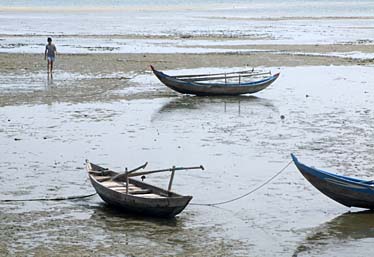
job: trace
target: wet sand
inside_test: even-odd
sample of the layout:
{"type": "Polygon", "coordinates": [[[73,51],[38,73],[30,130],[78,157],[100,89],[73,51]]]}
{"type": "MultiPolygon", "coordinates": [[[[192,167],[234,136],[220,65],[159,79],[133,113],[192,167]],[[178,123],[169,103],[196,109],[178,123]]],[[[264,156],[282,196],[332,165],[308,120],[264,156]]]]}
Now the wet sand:
{"type": "MultiPolygon", "coordinates": [[[[250,46],[274,51],[269,52],[221,54],[119,54],[59,55],[53,80],[48,80],[43,55],[27,54],[0,54],[1,91],[0,96],[0,141],[1,199],[17,199],[90,194],[93,190],[83,169],[83,163],[86,158],[118,170],[134,167],[148,160],[150,168],[160,168],[203,164],[207,169],[203,172],[194,171],[177,174],[174,187],[175,192],[194,195],[193,203],[214,202],[229,199],[249,191],[276,173],[290,161],[289,153],[295,152],[303,162],[350,176],[371,178],[374,166],[373,151],[373,73],[371,60],[294,53],[328,53],[333,52],[372,51],[372,46],[336,45],[277,46],[250,46]],[[269,88],[253,96],[229,97],[202,97],[181,96],[162,85],[148,70],[149,63],[172,73],[185,72],[195,73],[212,69],[224,71],[236,67],[269,67],[272,71],[281,71],[281,77],[269,88]]],[[[360,210],[346,208],[324,197],[308,183],[291,165],[281,176],[261,190],[239,201],[216,208],[191,205],[174,220],[146,219],[127,215],[110,209],[96,196],[89,199],[63,202],[28,202],[0,203],[0,256],[176,256],[353,256],[367,256],[367,249],[373,242],[373,213],[357,216],[345,212],[360,210]]],[[[167,187],[168,175],[148,176],[147,181],[167,187]]]]}
{"type": "MultiPolygon", "coordinates": [[[[56,68],[68,72],[93,73],[111,73],[137,71],[142,71],[148,69],[149,64],[157,65],[160,69],[172,69],[206,67],[237,67],[246,66],[255,67],[262,66],[269,67],[317,65],[336,65],[369,64],[373,61],[369,60],[328,56],[324,56],[324,54],[333,52],[346,53],[355,52],[370,53],[374,52],[374,45],[341,44],[331,45],[248,45],[234,46],[230,45],[218,46],[214,46],[214,48],[233,48],[237,51],[233,53],[211,53],[195,54],[191,53],[185,54],[156,54],[152,53],[132,54],[124,53],[108,54],[64,54],[58,55],[56,68]],[[243,51],[250,49],[254,51],[248,53],[243,51]]],[[[26,71],[33,72],[45,70],[45,64],[42,59],[44,55],[30,54],[8,54],[4,53],[0,55],[0,72],[15,72],[26,71]]],[[[211,46],[204,46],[207,48],[213,47],[211,46]]]]}
{"type": "Polygon", "coordinates": [[[56,101],[71,101],[76,102],[92,100],[113,100],[143,98],[176,95],[166,88],[161,88],[155,92],[154,88],[150,89],[144,88],[135,94],[118,94],[118,90],[126,88],[133,83],[132,79],[139,75],[150,73],[149,64],[153,65],[158,69],[163,70],[186,69],[205,67],[220,67],[224,68],[237,67],[275,67],[311,66],[324,65],[369,65],[373,63],[373,59],[363,59],[340,56],[329,56],[328,53],[335,52],[342,54],[357,51],[364,53],[372,53],[374,45],[340,45],[258,45],[247,47],[258,50],[250,53],[240,51],[245,50],[247,46],[235,46],[236,52],[232,53],[184,54],[154,54],[150,53],[140,54],[60,54],[57,58],[53,80],[47,80],[46,65],[42,54],[0,54],[0,75],[2,73],[0,97],[0,106],[34,103],[50,103],[56,101]]]}

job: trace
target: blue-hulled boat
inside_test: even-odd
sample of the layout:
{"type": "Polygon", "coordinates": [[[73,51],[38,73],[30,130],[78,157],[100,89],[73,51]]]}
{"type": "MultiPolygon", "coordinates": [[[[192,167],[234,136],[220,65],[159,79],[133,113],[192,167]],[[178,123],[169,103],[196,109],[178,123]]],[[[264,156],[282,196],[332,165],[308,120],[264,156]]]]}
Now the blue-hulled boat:
{"type": "Polygon", "coordinates": [[[300,162],[292,153],[291,156],[293,161],[298,169],[307,180],[322,193],[334,200],[348,207],[357,207],[369,209],[374,209],[374,181],[363,180],[334,174],[308,166],[300,162]]]}
{"type": "Polygon", "coordinates": [[[155,76],[164,84],[168,87],[180,93],[197,95],[201,96],[216,95],[233,95],[250,94],[255,93],[264,89],[274,82],[279,77],[279,73],[273,75],[269,72],[265,72],[252,70],[227,73],[209,74],[182,75],[178,76],[171,76],[157,70],[151,65],[151,68],[155,76]]]}

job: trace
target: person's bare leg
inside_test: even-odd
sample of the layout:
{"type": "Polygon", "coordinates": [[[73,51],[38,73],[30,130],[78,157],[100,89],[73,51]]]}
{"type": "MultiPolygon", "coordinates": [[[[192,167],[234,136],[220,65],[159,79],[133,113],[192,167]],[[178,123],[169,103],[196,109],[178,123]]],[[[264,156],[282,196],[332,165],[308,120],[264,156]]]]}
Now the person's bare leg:
{"type": "Polygon", "coordinates": [[[50,72],[52,75],[53,67],[53,61],[50,62],[51,66],[50,64],[51,69],[50,67],[50,72]]]}
{"type": "Polygon", "coordinates": [[[48,59],[47,64],[47,72],[49,75],[50,71],[50,62],[48,59]]]}

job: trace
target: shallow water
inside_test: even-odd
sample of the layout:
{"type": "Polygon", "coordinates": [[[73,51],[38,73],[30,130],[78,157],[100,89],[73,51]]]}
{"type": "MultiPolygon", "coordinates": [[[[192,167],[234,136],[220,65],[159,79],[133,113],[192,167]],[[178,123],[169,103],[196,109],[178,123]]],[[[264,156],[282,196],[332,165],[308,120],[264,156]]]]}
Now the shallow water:
{"type": "MultiPolygon", "coordinates": [[[[374,168],[373,145],[374,128],[372,124],[374,97],[372,67],[338,66],[281,68],[281,77],[269,88],[253,96],[229,97],[192,97],[175,94],[161,84],[152,75],[141,75],[122,87],[114,89],[111,95],[119,95],[111,100],[106,97],[95,97],[78,102],[72,97],[42,101],[38,104],[3,106],[0,110],[0,154],[3,160],[0,164],[0,193],[3,199],[19,199],[87,194],[93,191],[83,168],[85,158],[120,171],[149,161],[149,169],[203,164],[207,170],[179,172],[175,178],[174,191],[193,195],[192,203],[208,203],[229,199],[253,189],[282,168],[290,161],[289,153],[294,152],[305,163],[346,175],[371,179],[374,168]],[[127,100],[135,93],[139,99],[127,100]]],[[[367,246],[373,243],[372,224],[373,214],[357,215],[345,214],[349,209],[330,200],[313,188],[291,165],[272,183],[244,199],[216,208],[190,205],[176,219],[167,221],[139,218],[125,215],[107,208],[97,196],[82,200],[62,202],[29,202],[1,203],[0,214],[0,255],[53,255],[88,256],[93,254],[101,256],[125,255],[144,256],[171,255],[194,256],[285,256],[298,255],[347,256],[354,251],[354,256],[367,256],[367,246]]],[[[168,181],[168,174],[148,176],[146,180],[166,188],[168,181]]],[[[64,83],[65,87],[85,87],[84,80],[64,83]]],[[[205,69],[167,71],[173,73],[199,73],[205,69]]],[[[56,87],[69,75],[59,77],[57,72],[56,87]]]]}
{"type": "Polygon", "coordinates": [[[373,44],[374,35],[373,18],[374,5],[372,1],[296,1],[292,0],[279,2],[275,0],[263,1],[197,1],[180,2],[165,0],[153,5],[143,1],[136,4],[132,1],[114,1],[102,3],[102,1],[34,1],[1,1],[0,6],[0,52],[25,53],[34,53],[43,52],[47,36],[53,36],[59,53],[171,53],[175,52],[192,53],[227,52],[239,51],[234,48],[223,49],[212,46],[206,47],[206,40],[193,40],[200,37],[212,38],[221,45],[230,45],[233,39],[240,39],[242,45],[268,44],[373,44]],[[153,41],[150,37],[156,37],[153,41]]]}
{"type": "Polygon", "coordinates": [[[135,2],[130,0],[108,0],[104,2],[100,0],[68,0],[64,1],[52,0],[19,0],[15,1],[9,0],[2,0],[1,7],[6,8],[21,8],[39,10],[42,8],[56,9],[65,8],[70,8],[70,10],[77,10],[89,8],[94,9],[104,8],[126,10],[156,10],[164,9],[171,10],[176,9],[199,10],[202,6],[213,11],[227,10],[231,10],[236,13],[249,12],[253,15],[270,17],[269,13],[277,17],[280,15],[287,16],[304,16],[307,14],[314,16],[326,15],[335,16],[338,12],[346,15],[365,16],[370,16],[374,8],[374,4],[369,0],[362,0],[355,2],[348,0],[336,0],[327,2],[323,0],[285,0],[280,2],[275,0],[236,0],[232,1],[224,0],[190,0],[182,2],[175,0],[160,0],[155,3],[150,3],[146,0],[140,0],[135,2]]]}

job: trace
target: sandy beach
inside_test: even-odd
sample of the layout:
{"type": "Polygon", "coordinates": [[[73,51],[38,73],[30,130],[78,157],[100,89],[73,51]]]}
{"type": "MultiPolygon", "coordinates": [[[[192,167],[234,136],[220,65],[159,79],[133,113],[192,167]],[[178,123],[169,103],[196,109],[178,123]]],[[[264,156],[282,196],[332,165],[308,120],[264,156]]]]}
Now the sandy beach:
{"type": "Polygon", "coordinates": [[[52,102],[56,100],[61,101],[86,101],[103,99],[107,101],[114,100],[155,97],[175,95],[175,93],[166,88],[161,88],[157,91],[145,89],[135,94],[118,94],[119,90],[130,86],[135,83],[133,79],[138,75],[150,73],[149,65],[153,65],[161,70],[169,70],[188,69],[208,67],[228,68],[237,67],[253,67],[257,68],[270,67],[321,66],[332,65],[336,66],[349,65],[371,65],[374,61],[369,58],[356,58],[350,57],[351,53],[357,51],[364,53],[369,53],[373,52],[374,45],[256,45],[249,48],[258,50],[249,53],[240,51],[248,49],[248,46],[235,47],[236,52],[230,53],[184,54],[157,54],[153,53],[133,54],[124,53],[112,54],[59,54],[55,66],[55,72],[50,90],[44,90],[46,83],[46,68],[42,54],[14,54],[6,53],[0,54],[0,74],[12,75],[15,83],[18,77],[29,80],[31,84],[35,84],[35,90],[31,87],[15,90],[5,85],[0,93],[0,102],[2,106],[18,104],[52,102]],[[335,55],[330,53],[340,53],[335,55]]]}

